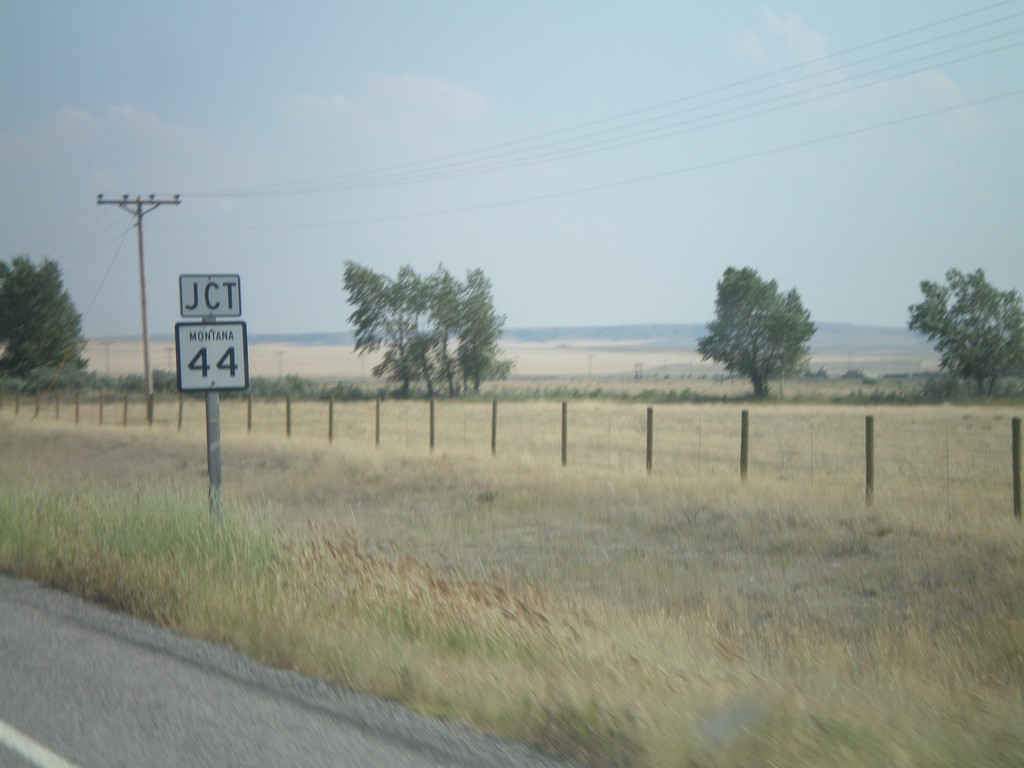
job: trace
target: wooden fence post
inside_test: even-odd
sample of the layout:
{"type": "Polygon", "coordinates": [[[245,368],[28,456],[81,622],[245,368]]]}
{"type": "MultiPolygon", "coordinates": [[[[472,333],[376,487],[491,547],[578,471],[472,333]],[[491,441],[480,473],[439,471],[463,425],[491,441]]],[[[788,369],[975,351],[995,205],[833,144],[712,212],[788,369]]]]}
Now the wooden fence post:
{"type": "Polygon", "coordinates": [[[561,410],[561,460],[562,466],[567,466],[568,447],[568,438],[567,407],[567,402],[563,400],[561,410]]]}
{"type": "Polygon", "coordinates": [[[127,428],[128,420],[128,415],[129,395],[125,393],[123,403],[123,427],[127,428]]]}
{"type": "Polygon", "coordinates": [[[381,434],[381,398],[377,397],[375,404],[375,446],[379,449],[381,434]]]}
{"type": "Polygon", "coordinates": [[[435,446],[435,400],[430,397],[429,404],[429,446],[432,453],[435,446]]]}
{"type": "Polygon", "coordinates": [[[291,396],[287,394],[286,399],[286,436],[290,437],[292,433],[292,407],[291,396]]]}
{"type": "Polygon", "coordinates": [[[869,415],[865,419],[865,503],[869,506],[873,504],[874,490],[874,462],[875,454],[874,431],[874,417],[869,415]]]}
{"type": "Polygon", "coordinates": [[[498,403],[496,399],[492,401],[491,426],[491,448],[492,456],[496,455],[497,437],[497,423],[498,403]]]}
{"type": "Polygon", "coordinates": [[[646,468],[648,473],[652,473],[653,467],[653,407],[647,407],[647,424],[646,447],[646,468]]]}
{"type": "Polygon", "coordinates": [[[749,411],[744,409],[741,413],[741,436],[740,459],[740,469],[741,479],[746,481],[748,473],[749,451],[749,411]]]}
{"type": "Polygon", "coordinates": [[[1014,514],[1017,519],[1021,521],[1022,515],[1021,440],[1021,417],[1016,417],[1012,419],[1012,461],[1013,467],[1012,471],[1013,487],[1013,504],[1014,514]]]}

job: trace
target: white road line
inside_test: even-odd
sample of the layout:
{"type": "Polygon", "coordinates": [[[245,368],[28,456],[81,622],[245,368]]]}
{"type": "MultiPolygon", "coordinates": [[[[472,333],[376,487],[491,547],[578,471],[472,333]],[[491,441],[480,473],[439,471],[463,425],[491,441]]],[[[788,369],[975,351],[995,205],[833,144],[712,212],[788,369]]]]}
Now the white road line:
{"type": "Polygon", "coordinates": [[[0,744],[6,746],[26,759],[38,768],[77,768],[76,766],[18,731],[4,721],[0,719],[0,744]]]}

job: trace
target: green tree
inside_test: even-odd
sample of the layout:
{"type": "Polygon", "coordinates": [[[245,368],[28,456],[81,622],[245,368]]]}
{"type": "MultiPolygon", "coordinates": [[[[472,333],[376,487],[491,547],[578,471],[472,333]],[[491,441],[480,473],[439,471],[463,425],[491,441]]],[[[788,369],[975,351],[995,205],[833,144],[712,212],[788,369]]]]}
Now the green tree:
{"type": "Polygon", "coordinates": [[[506,317],[496,312],[493,304],[491,283],[482,270],[476,269],[469,272],[460,292],[459,303],[461,312],[459,330],[461,342],[458,348],[458,361],[465,388],[472,386],[474,392],[479,392],[482,379],[505,379],[510,373],[513,365],[510,360],[500,358],[498,346],[506,317]]]}
{"type": "Polygon", "coordinates": [[[418,278],[410,268],[404,266],[396,280],[349,261],[345,265],[344,285],[349,297],[349,304],[355,308],[349,318],[355,330],[355,351],[362,353],[383,351],[382,361],[371,370],[374,376],[399,383],[403,395],[408,395],[413,381],[418,378],[418,369],[422,368],[420,360],[419,325],[423,309],[419,305],[422,292],[418,278]]]}
{"type": "Polygon", "coordinates": [[[806,369],[809,343],[816,329],[796,290],[781,294],[775,280],[765,281],[751,268],[737,269],[729,267],[717,285],[716,316],[707,326],[708,334],[698,340],[698,350],[704,360],[712,359],[724,365],[727,371],[749,378],[753,384],[755,397],[764,397],[770,392],[770,381],[794,375],[806,369]]]}
{"type": "Polygon", "coordinates": [[[0,372],[17,377],[25,377],[34,369],[46,367],[85,370],[87,363],[83,356],[85,341],[81,334],[81,317],[63,286],[58,264],[47,259],[36,268],[26,256],[12,258],[10,264],[0,261],[0,372]]]}
{"type": "Polygon", "coordinates": [[[414,383],[422,383],[428,396],[433,396],[438,387],[443,387],[449,396],[455,396],[471,382],[478,391],[482,379],[507,375],[512,365],[498,359],[497,341],[505,318],[494,312],[490,283],[480,270],[469,271],[466,283],[461,283],[442,266],[424,279],[408,266],[402,267],[394,279],[350,261],[345,266],[344,284],[353,313],[348,317],[355,330],[355,348],[359,353],[382,351],[382,360],[372,371],[374,376],[399,383],[401,393],[407,397],[414,383]]]}
{"type": "Polygon", "coordinates": [[[399,270],[397,278],[392,284],[392,308],[396,328],[401,332],[404,355],[395,358],[400,361],[400,367],[403,372],[403,394],[408,395],[411,382],[418,379],[424,383],[429,397],[434,395],[436,370],[434,350],[437,342],[437,330],[432,326],[431,303],[432,294],[430,282],[423,279],[409,266],[404,266],[399,270]]]}
{"type": "Polygon", "coordinates": [[[461,327],[460,284],[443,266],[439,266],[435,273],[428,278],[428,290],[430,306],[430,315],[435,334],[434,349],[437,370],[450,396],[455,396],[458,390],[457,360],[452,348],[458,345],[458,340],[461,336],[461,327]]]}
{"type": "Polygon", "coordinates": [[[920,285],[924,298],[922,302],[910,306],[909,328],[925,335],[941,355],[940,368],[975,382],[977,394],[991,396],[999,376],[1024,374],[1024,309],[1020,295],[1014,290],[1000,291],[987,282],[982,268],[968,275],[951,268],[946,274],[946,285],[924,280],[920,285]]]}

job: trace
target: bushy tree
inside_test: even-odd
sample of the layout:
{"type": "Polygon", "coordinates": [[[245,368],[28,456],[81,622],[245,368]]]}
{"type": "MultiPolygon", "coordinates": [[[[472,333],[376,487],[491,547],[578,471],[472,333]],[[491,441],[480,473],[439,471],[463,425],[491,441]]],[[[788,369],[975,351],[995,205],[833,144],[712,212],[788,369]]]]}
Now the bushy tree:
{"type": "Polygon", "coordinates": [[[909,328],[926,336],[940,354],[940,368],[974,382],[977,394],[991,396],[998,377],[1024,374],[1024,308],[1019,294],[1014,290],[1000,291],[988,282],[981,268],[968,275],[951,268],[946,274],[946,285],[924,280],[920,285],[924,298],[922,302],[910,306],[909,328]]]}
{"type": "Polygon", "coordinates": [[[414,383],[423,383],[428,396],[433,396],[440,386],[451,397],[466,389],[470,381],[478,391],[481,380],[507,375],[512,365],[499,359],[497,345],[505,318],[494,311],[490,283],[479,269],[470,271],[462,284],[441,266],[425,279],[408,266],[402,267],[394,279],[350,261],[345,265],[344,284],[353,311],[349,318],[355,330],[355,350],[361,353],[383,351],[382,360],[372,371],[373,375],[399,384],[401,394],[408,396],[414,383]]]}
{"type": "Polygon", "coordinates": [[[457,350],[459,368],[462,374],[464,387],[478,392],[483,379],[505,379],[511,371],[512,361],[499,358],[498,346],[506,316],[497,314],[494,308],[491,291],[491,283],[481,269],[468,271],[466,281],[461,287],[459,297],[459,333],[461,340],[457,350]]]}
{"type": "Polygon", "coordinates": [[[88,364],[82,355],[86,342],[81,334],[81,317],[63,286],[59,266],[54,262],[46,259],[36,268],[27,257],[18,256],[9,263],[0,262],[0,373],[22,378],[35,369],[47,367],[55,369],[84,370],[88,364]]]}
{"type": "Polygon", "coordinates": [[[766,281],[752,268],[737,269],[729,267],[717,285],[716,316],[707,326],[708,334],[698,340],[698,350],[704,360],[712,359],[724,365],[727,371],[749,378],[753,384],[755,396],[761,398],[769,393],[771,380],[794,375],[806,369],[809,343],[816,329],[796,290],[781,293],[775,280],[766,281]]]}
{"type": "Polygon", "coordinates": [[[418,276],[408,267],[403,268],[395,280],[353,262],[346,262],[344,282],[349,304],[355,308],[349,318],[355,329],[355,351],[362,353],[384,350],[383,359],[372,371],[374,376],[399,383],[403,394],[407,395],[417,374],[418,357],[416,340],[420,333],[419,324],[423,310],[418,276]]]}
{"type": "MultiPolygon", "coordinates": [[[[461,297],[461,285],[447,270],[440,266],[428,279],[427,284],[430,307],[430,314],[435,334],[433,341],[439,380],[446,388],[450,397],[456,395],[458,390],[458,375],[455,348],[460,345],[459,339],[463,336],[461,297]]],[[[428,381],[428,391],[432,387],[428,381]]]]}

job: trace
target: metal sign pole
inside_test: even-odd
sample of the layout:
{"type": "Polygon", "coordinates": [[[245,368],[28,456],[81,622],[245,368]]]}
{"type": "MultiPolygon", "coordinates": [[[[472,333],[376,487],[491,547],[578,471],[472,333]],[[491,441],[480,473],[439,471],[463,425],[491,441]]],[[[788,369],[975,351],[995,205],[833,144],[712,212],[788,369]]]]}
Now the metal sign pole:
{"type": "Polygon", "coordinates": [[[220,524],[222,520],[222,507],[221,496],[222,480],[221,447],[221,426],[219,393],[215,391],[206,391],[206,400],[207,454],[208,458],[209,492],[209,498],[211,515],[215,523],[220,524]]]}

